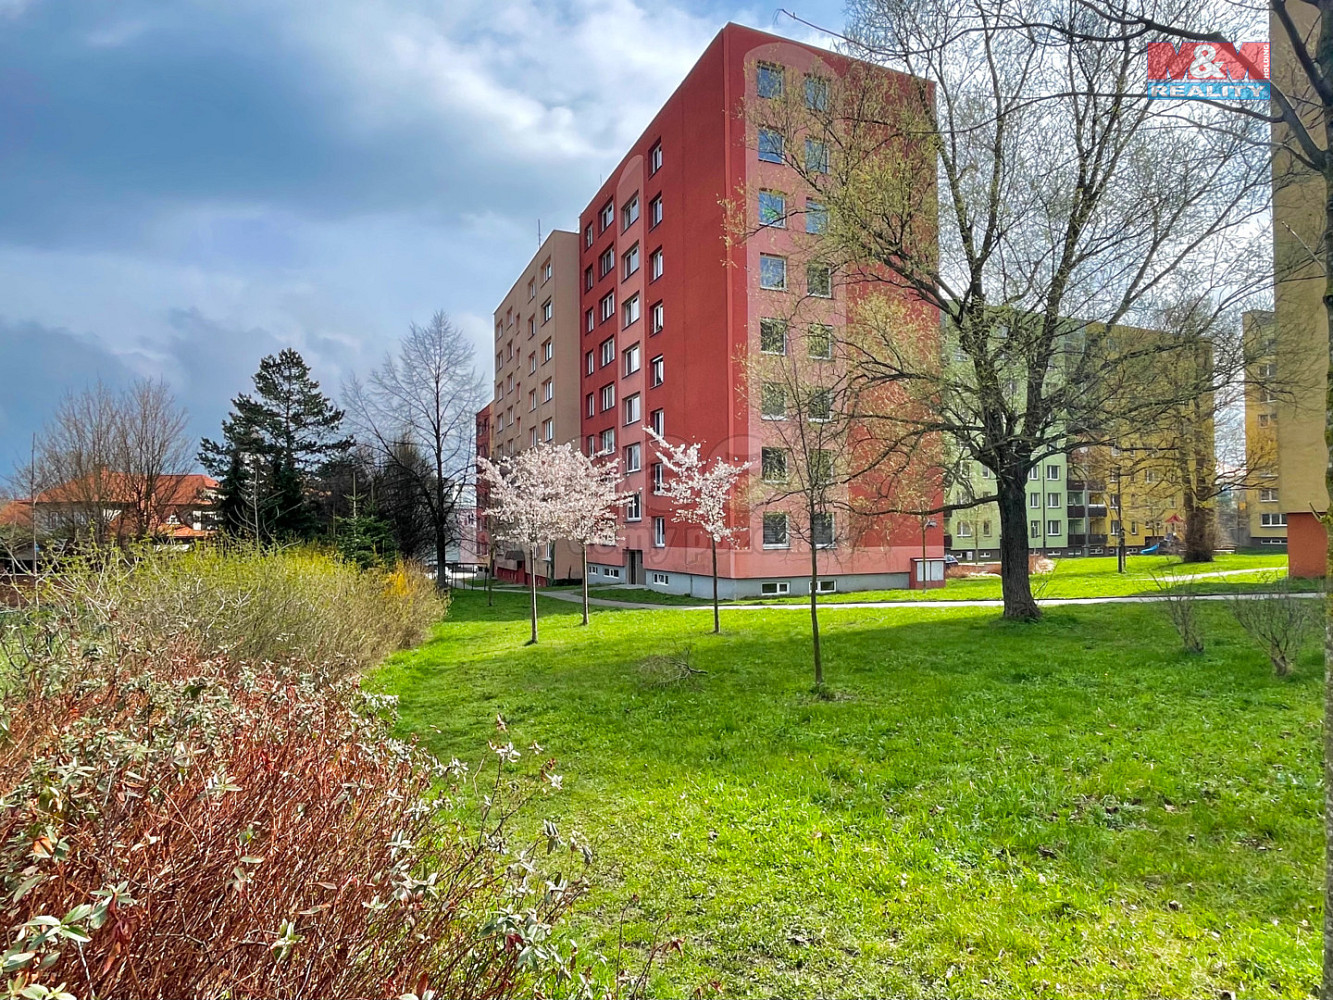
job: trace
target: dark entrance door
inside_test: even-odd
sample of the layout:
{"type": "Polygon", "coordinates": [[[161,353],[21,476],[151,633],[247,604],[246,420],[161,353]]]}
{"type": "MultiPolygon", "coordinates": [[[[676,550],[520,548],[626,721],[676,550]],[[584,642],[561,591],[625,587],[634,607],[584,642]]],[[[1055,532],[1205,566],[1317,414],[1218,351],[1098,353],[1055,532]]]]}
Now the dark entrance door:
{"type": "Polygon", "coordinates": [[[626,564],[627,568],[628,583],[634,585],[640,585],[644,584],[643,567],[643,555],[642,550],[627,550],[626,564]]]}

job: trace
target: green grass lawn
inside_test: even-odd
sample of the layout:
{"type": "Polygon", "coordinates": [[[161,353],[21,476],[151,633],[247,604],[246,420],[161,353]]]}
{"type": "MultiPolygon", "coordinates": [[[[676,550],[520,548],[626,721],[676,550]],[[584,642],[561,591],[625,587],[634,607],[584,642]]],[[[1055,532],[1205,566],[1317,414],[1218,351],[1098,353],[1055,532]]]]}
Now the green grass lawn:
{"type": "Polygon", "coordinates": [[[1191,996],[1311,996],[1318,981],[1321,870],[1320,661],[1311,648],[1292,677],[1279,681],[1218,604],[1203,606],[1209,650],[1199,657],[1183,654],[1158,606],[1134,605],[1061,607],[1033,626],[1001,623],[993,610],[938,607],[832,610],[823,617],[829,699],[811,692],[807,617],[798,610],[725,612],[720,638],[700,616],[601,609],[580,629],[577,607],[544,602],[540,645],[523,647],[528,629],[524,596],[460,593],[432,642],[393,659],[370,683],[401,696],[402,724],[442,756],[480,758],[499,712],[516,747],[537,740],[560,761],[566,791],[549,802],[561,824],[586,830],[608,870],[572,922],[582,946],[614,951],[620,907],[635,893],[626,940],[679,935],[685,948],[656,975],[653,996],[715,995],[713,982],[728,996],[1191,996]],[[664,685],[642,660],[688,646],[703,676],[664,685]]]}
{"type": "MultiPolygon", "coordinates": [[[[1115,556],[1058,559],[1054,573],[1033,576],[1033,589],[1039,598],[1070,598],[1150,595],[1160,592],[1156,580],[1167,582],[1203,574],[1194,584],[1200,593],[1224,593],[1262,588],[1264,582],[1275,574],[1285,575],[1287,555],[1270,553],[1259,555],[1220,554],[1211,564],[1185,564],[1170,556],[1128,556],[1126,574],[1118,574],[1115,556]],[[1215,573],[1230,573],[1248,571],[1245,575],[1213,577],[1215,573]]],[[[948,580],[946,587],[924,591],[902,590],[863,591],[821,595],[820,602],[994,600],[1002,599],[999,577],[948,580]]],[[[592,586],[589,594],[605,599],[669,605],[697,605],[708,601],[653,591],[648,588],[630,590],[592,586]]],[[[806,603],[807,597],[765,599],[764,603],[806,603]]]]}

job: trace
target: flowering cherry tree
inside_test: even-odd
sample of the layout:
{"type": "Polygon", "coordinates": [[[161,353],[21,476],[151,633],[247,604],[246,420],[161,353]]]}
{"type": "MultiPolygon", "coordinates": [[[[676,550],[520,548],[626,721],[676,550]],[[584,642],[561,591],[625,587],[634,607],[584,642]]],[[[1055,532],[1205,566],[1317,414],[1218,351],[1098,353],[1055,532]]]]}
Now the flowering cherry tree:
{"type": "Polygon", "coordinates": [[[566,523],[563,536],[580,546],[582,562],[582,624],[587,625],[589,621],[587,547],[594,544],[615,545],[619,538],[619,510],[631,501],[633,494],[621,492],[618,488],[622,478],[617,458],[598,463],[569,444],[553,450],[562,452],[562,462],[567,464],[566,523]]]}
{"type": "Polygon", "coordinates": [[[532,631],[530,643],[538,642],[535,562],[537,552],[559,539],[568,539],[580,545],[583,562],[583,625],[588,623],[587,566],[586,550],[589,544],[614,544],[618,536],[617,512],[630,498],[616,489],[621,478],[616,461],[598,464],[570,444],[540,446],[519,453],[498,466],[485,458],[478,459],[479,473],[486,486],[486,514],[494,522],[494,536],[522,547],[529,553],[529,567],[532,631]]]}
{"type": "Polygon", "coordinates": [[[567,533],[571,518],[571,484],[573,477],[569,446],[552,447],[543,445],[511,456],[499,466],[483,456],[478,459],[479,475],[486,488],[486,515],[491,519],[493,536],[521,547],[528,553],[530,587],[531,627],[530,645],[538,641],[536,582],[536,553],[567,533]]]}
{"type": "Polygon", "coordinates": [[[696,525],[708,536],[711,543],[714,633],[721,632],[718,599],[717,544],[734,537],[738,530],[728,523],[732,490],[752,463],[729,463],[719,456],[710,463],[701,456],[699,443],[672,445],[650,429],[648,433],[658,446],[657,456],[666,470],[674,475],[663,483],[663,493],[676,505],[673,520],[696,525]]]}

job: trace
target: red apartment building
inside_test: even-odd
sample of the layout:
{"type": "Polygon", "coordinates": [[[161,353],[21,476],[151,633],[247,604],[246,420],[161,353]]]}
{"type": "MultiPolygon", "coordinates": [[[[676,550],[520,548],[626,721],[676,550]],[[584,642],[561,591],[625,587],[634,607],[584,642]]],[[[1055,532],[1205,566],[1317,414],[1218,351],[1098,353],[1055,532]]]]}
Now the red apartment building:
{"type": "MultiPolygon", "coordinates": [[[[743,106],[777,87],[802,88],[837,76],[849,63],[829,52],[728,23],[582,212],[579,224],[580,360],[583,441],[587,449],[620,457],[627,488],[640,498],[627,512],[623,545],[589,552],[592,583],[640,583],[672,593],[711,593],[711,561],[706,537],[675,521],[666,498],[654,494],[656,451],[644,428],[650,425],[670,441],[699,441],[705,454],[760,464],[765,432],[743,385],[743,358],[759,350],[760,319],[783,314],[778,297],[803,291],[804,274],[789,275],[786,291],[760,287],[760,255],[771,271],[790,237],[778,229],[727,247],[723,201],[763,187],[785,190],[798,199],[801,185],[794,169],[762,158],[744,120],[743,106]]],[[[762,506],[753,508],[747,535],[719,552],[720,593],[723,597],[809,592],[809,551],[795,534],[765,536],[762,506]]],[[[850,541],[821,546],[820,590],[855,590],[907,586],[914,556],[923,556],[923,539],[914,522],[882,524],[850,541]]],[[[821,320],[836,329],[846,325],[848,289],[831,288],[821,320]]],[[[925,538],[925,556],[943,556],[943,535],[937,526],[925,538]]]]}

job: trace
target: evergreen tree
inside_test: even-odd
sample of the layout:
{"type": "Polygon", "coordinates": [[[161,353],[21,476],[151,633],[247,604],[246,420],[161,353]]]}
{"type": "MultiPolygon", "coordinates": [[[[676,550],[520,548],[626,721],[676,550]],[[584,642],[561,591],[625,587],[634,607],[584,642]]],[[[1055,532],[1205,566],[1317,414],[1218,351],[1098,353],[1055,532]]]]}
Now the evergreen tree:
{"type": "Polygon", "coordinates": [[[302,355],[290,348],[263,358],[253,379],[255,394],[240,394],[232,400],[232,411],[223,422],[221,442],[204,439],[198,458],[220,481],[219,514],[225,529],[269,539],[310,538],[319,532],[318,501],[320,475],[332,464],[344,459],[352,445],[351,438],[339,435],[343,415],[321,391],[302,355]]]}

